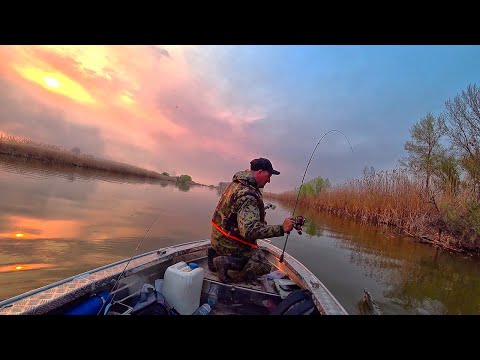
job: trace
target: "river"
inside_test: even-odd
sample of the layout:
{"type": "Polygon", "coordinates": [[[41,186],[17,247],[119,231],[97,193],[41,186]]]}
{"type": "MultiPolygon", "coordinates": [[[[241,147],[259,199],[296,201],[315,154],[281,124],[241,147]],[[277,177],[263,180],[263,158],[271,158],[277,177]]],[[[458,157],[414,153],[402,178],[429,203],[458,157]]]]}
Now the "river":
{"type": "MultiPolygon", "coordinates": [[[[202,186],[178,187],[172,182],[149,182],[93,170],[79,169],[4,156],[0,156],[0,300],[17,295],[61,279],[140,253],[162,247],[210,237],[210,216],[220,196],[216,189],[202,186]]],[[[368,290],[384,314],[480,314],[480,261],[438,249],[411,239],[326,214],[298,208],[297,213],[305,216],[307,220],[302,236],[293,231],[288,240],[286,251],[301,261],[323,282],[350,314],[359,314],[358,306],[362,298],[364,288],[368,290]]],[[[278,204],[277,209],[267,209],[268,224],[278,224],[293,211],[278,204]]],[[[286,237],[272,239],[272,243],[282,248],[286,237]]]]}

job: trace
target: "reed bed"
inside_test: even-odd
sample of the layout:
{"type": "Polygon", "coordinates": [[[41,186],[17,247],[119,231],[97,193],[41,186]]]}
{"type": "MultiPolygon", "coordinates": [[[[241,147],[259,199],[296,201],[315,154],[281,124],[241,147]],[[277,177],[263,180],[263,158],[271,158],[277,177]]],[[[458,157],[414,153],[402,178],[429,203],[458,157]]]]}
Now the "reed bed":
{"type": "MultiPolygon", "coordinates": [[[[480,207],[476,201],[472,200],[472,194],[466,189],[454,195],[432,190],[426,192],[424,188],[425,182],[404,170],[394,170],[382,172],[359,179],[350,180],[338,185],[325,189],[314,195],[299,197],[299,205],[305,206],[322,211],[327,211],[342,217],[352,218],[364,224],[390,228],[423,241],[456,251],[480,254],[480,207]]],[[[293,206],[299,190],[278,194],[264,193],[264,197],[276,199],[285,204],[293,206]]]]}
{"type": "Polygon", "coordinates": [[[27,159],[39,160],[45,162],[69,165],[123,174],[135,175],[141,177],[170,181],[177,181],[177,177],[164,175],[157,172],[145,169],[135,166],[119,162],[100,158],[87,154],[81,154],[79,148],[74,148],[70,150],[58,146],[45,144],[8,135],[0,134],[0,154],[9,155],[27,159]]]}

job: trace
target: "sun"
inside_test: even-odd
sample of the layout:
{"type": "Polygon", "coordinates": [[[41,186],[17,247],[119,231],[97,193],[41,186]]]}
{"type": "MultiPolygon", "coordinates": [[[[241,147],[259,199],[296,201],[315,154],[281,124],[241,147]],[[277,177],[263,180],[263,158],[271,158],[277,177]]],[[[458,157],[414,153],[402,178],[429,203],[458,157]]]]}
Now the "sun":
{"type": "Polygon", "coordinates": [[[31,66],[26,66],[14,65],[14,67],[22,77],[37,84],[54,93],[60,94],[80,103],[87,104],[95,104],[96,102],[90,94],[82,85],[66,75],[57,71],[47,71],[47,70],[31,66]]]}
{"type": "Polygon", "coordinates": [[[58,88],[60,85],[59,81],[56,79],[52,77],[46,77],[45,76],[44,81],[48,86],[58,88]]]}

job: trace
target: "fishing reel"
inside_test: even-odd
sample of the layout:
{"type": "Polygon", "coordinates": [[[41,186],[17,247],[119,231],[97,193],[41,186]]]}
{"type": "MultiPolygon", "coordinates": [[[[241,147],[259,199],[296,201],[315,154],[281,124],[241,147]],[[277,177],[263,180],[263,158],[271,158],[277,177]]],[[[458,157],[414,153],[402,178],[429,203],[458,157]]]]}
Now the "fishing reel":
{"type": "Polygon", "coordinates": [[[276,207],[277,206],[271,203],[269,203],[265,205],[264,208],[266,210],[271,208],[273,211],[276,207]]]}
{"type": "MultiPolygon", "coordinates": [[[[304,216],[298,215],[295,219],[294,227],[298,232],[299,235],[302,235],[302,227],[305,223],[306,220],[304,216]]],[[[287,232],[288,235],[291,232],[287,232]]]]}

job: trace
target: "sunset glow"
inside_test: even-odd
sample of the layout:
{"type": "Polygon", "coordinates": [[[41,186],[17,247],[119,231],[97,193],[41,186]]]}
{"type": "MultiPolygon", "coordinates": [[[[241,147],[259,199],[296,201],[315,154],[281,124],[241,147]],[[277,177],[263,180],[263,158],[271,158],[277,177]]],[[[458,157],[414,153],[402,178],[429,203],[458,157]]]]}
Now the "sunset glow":
{"type": "MultiPolygon", "coordinates": [[[[480,314],[479,263],[476,258],[480,245],[477,156],[480,152],[480,45],[456,44],[307,44],[241,44],[179,45],[145,44],[39,45],[20,43],[0,46],[0,305],[0,314],[69,314],[81,309],[90,296],[104,288],[130,308],[101,306],[100,315],[160,313],[158,306],[133,311],[141,286],[156,282],[170,262],[206,256],[220,202],[229,196],[234,209],[225,230],[240,228],[248,241],[267,236],[267,242],[291,259],[305,260],[300,271],[290,271],[270,253],[266,264],[288,272],[298,284],[303,276],[327,304],[314,313],[335,313],[343,307],[351,314],[371,312],[374,301],[385,314],[480,314]],[[292,216],[298,224],[290,237],[284,229],[292,216]],[[258,208],[242,211],[255,196],[258,208]],[[204,250],[186,254],[187,243],[204,250]],[[234,188],[244,189],[243,198],[228,192],[234,188]],[[256,230],[280,229],[262,235],[256,230]]],[[[279,295],[254,309],[231,309],[233,313],[269,313],[281,299],[279,295]]],[[[59,17],[43,16],[42,20],[63,36],[74,26],[64,27],[59,17]]],[[[32,32],[27,22],[16,21],[3,34],[32,32]]],[[[38,335],[28,324],[13,332],[8,323],[3,333],[38,335]]],[[[160,26],[164,19],[157,17],[154,34],[179,30],[160,26]]],[[[261,281],[250,290],[254,291],[271,284],[261,281]]],[[[259,292],[251,304],[261,305],[259,292]]],[[[224,306],[213,313],[229,313],[224,306]]],[[[5,10],[4,21],[13,15],[5,10]]],[[[92,18],[83,17],[89,27],[92,18]]]]}
{"type": "Polygon", "coordinates": [[[47,85],[53,87],[59,87],[60,84],[59,83],[57,79],[50,77],[46,77],[44,80],[47,85]]]}
{"type": "Polygon", "coordinates": [[[91,95],[78,83],[63,74],[58,72],[54,73],[33,67],[21,67],[15,66],[16,69],[22,77],[39,85],[46,89],[64,96],[81,103],[90,104],[94,104],[95,102],[91,95]]]}
{"type": "MultiPolygon", "coordinates": [[[[33,218],[34,217],[26,217],[10,216],[3,219],[14,226],[18,228],[24,229],[23,232],[17,232],[14,236],[18,239],[26,237],[28,240],[45,239],[45,238],[52,239],[60,238],[60,239],[77,237],[83,225],[80,221],[73,220],[33,218]]],[[[0,238],[11,238],[13,234],[3,233],[0,230],[0,238]]]]}
{"type": "Polygon", "coordinates": [[[333,184],[362,175],[365,165],[379,171],[395,168],[404,151],[403,146],[410,136],[409,128],[429,111],[438,115],[444,102],[480,77],[480,71],[474,60],[480,56],[480,46],[396,46],[320,45],[308,46],[282,45],[278,46],[220,45],[64,45],[28,46],[0,46],[0,66],[1,132],[69,149],[77,147],[85,154],[127,163],[158,172],[189,174],[194,181],[209,185],[230,180],[235,172],[247,168],[254,157],[268,157],[281,173],[268,186],[272,192],[287,191],[299,187],[298,174],[318,140],[331,128],[344,132],[354,150],[339,133],[328,134],[319,146],[305,180],[321,175],[333,184]],[[407,106],[398,107],[399,99],[407,106]]]}
{"type": "Polygon", "coordinates": [[[126,92],[122,94],[121,93],[120,98],[125,104],[130,105],[135,103],[136,102],[133,97],[133,94],[129,93],[130,92],[126,92]]]}
{"type": "Polygon", "coordinates": [[[29,263],[31,264],[11,265],[0,265],[0,273],[5,273],[21,271],[36,270],[51,268],[55,265],[51,264],[45,263],[29,263]]]}

